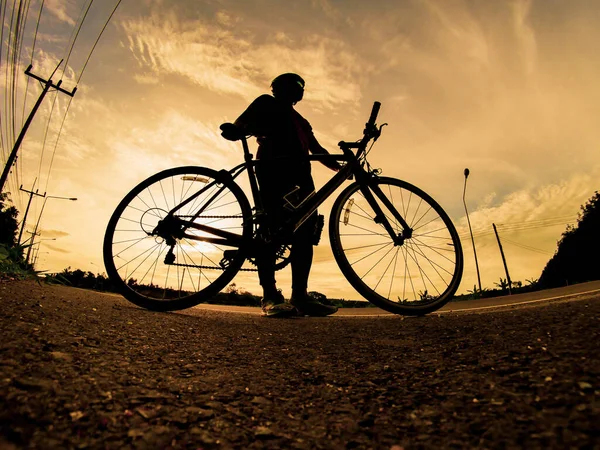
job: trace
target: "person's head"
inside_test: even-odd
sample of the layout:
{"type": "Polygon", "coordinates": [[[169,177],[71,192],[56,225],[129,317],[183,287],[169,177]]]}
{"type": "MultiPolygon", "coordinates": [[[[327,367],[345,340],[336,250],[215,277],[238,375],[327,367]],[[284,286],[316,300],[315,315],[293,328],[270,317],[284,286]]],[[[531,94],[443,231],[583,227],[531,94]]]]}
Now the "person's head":
{"type": "Polygon", "coordinates": [[[294,73],[285,73],[278,76],[271,82],[271,87],[274,97],[287,103],[288,102],[293,105],[299,101],[302,100],[304,91],[305,82],[300,76],[294,73]]]}

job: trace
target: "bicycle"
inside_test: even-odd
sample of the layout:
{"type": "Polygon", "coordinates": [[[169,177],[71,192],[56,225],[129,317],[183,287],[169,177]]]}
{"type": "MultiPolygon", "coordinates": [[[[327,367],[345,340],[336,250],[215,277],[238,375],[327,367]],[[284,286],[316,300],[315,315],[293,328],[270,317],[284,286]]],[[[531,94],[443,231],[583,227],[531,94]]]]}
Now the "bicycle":
{"type": "Polygon", "coordinates": [[[125,298],[137,305],[151,310],[164,311],[185,309],[209,300],[224,288],[240,270],[257,270],[241,268],[246,260],[252,262],[268,239],[278,247],[276,270],[289,264],[289,246],[285,239],[349,178],[355,180],[341,191],[333,205],[329,220],[329,238],[334,257],[342,273],[359,294],[378,307],[393,313],[407,315],[423,315],[437,310],[451,299],[461,280],[463,268],[462,248],[454,225],[440,205],[422,190],[402,180],[381,176],[381,170],[370,167],[367,157],[386,124],[379,126],[375,123],[381,103],[375,102],[361,139],[355,142],[339,142],[342,154],[310,155],[310,161],[337,161],[346,164],[318,190],[296,204],[286,195],[291,214],[277,230],[268,230],[262,225],[264,214],[254,167],[260,163],[250,152],[246,136],[239,133],[233,124],[222,124],[223,135],[231,141],[241,141],[245,161],[230,170],[217,171],[209,168],[190,166],[169,169],[152,176],[139,184],[120,202],[109,221],[103,244],[103,255],[108,276],[125,298]],[[245,171],[248,177],[254,207],[236,180],[245,171]]]}

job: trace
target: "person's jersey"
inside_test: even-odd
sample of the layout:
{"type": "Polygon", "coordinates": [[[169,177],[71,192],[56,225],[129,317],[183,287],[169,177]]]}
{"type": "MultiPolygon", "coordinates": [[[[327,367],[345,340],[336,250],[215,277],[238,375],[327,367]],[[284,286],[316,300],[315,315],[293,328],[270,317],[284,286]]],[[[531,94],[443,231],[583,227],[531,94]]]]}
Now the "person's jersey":
{"type": "Polygon", "coordinates": [[[256,137],[259,145],[257,157],[263,160],[269,160],[273,158],[289,157],[306,161],[308,156],[310,143],[313,132],[309,122],[289,105],[283,104],[274,97],[266,94],[257,98],[234,123],[240,127],[246,132],[256,137]]]}

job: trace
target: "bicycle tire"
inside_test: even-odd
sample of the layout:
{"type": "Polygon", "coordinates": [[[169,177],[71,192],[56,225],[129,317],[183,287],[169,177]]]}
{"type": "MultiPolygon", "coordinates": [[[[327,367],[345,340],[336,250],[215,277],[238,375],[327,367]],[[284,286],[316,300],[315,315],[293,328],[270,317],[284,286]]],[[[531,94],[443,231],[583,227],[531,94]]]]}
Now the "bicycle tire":
{"type": "Polygon", "coordinates": [[[155,311],[170,311],[188,308],[210,299],[226,286],[235,277],[245,260],[244,251],[204,241],[193,240],[186,236],[210,236],[207,232],[192,228],[186,228],[187,235],[175,239],[172,247],[167,244],[167,238],[151,234],[174,206],[206,187],[206,191],[180,210],[178,217],[188,221],[201,206],[208,205],[206,211],[193,222],[207,224],[241,234],[244,243],[252,238],[252,211],[244,192],[227,173],[197,166],[186,166],[166,170],[148,178],[136,186],[119,204],[109,220],[103,243],[103,255],[108,277],[123,296],[136,305],[155,311]],[[175,260],[167,262],[166,257],[171,247],[175,260]],[[234,250],[228,254],[228,258],[224,258],[224,250],[234,250]]]}
{"type": "MultiPolygon", "coordinates": [[[[396,246],[381,224],[375,222],[372,208],[363,195],[359,183],[353,183],[340,193],[333,206],[329,226],[331,247],[338,266],[351,285],[367,300],[377,306],[392,313],[413,316],[423,315],[437,310],[450,300],[460,284],[463,268],[463,256],[459,237],[452,222],[440,205],[427,194],[412,184],[394,178],[378,177],[371,180],[379,186],[380,190],[393,204],[413,230],[412,237],[406,239],[402,245],[396,246]]],[[[378,198],[378,203],[397,234],[401,234],[402,228],[378,198]]]]}

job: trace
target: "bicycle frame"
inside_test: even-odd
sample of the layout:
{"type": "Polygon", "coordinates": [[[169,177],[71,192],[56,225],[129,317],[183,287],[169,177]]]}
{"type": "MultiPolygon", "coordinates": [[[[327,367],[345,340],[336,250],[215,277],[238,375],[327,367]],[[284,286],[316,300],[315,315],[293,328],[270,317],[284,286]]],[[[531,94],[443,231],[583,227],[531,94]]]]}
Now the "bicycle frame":
{"type": "MultiPolygon", "coordinates": [[[[361,191],[373,209],[376,214],[375,221],[383,226],[396,245],[402,245],[405,239],[410,238],[412,234],[412,230],[402,216],[373,181],[377,177],[376,173],[365,170],[359,158],[365,151],[370,137],[366,134],[361,141],[354,143],[339,142],[343,154],[323,154],[309,155],[309,160],[324,162],[330,161],[345,162],[345,166],[317,191],[304,200],[292,213],[279,230],[272,230],[274,236],[285,235],[286,230],[294,232],[316,211],[319,206],[343,184],[352,175],[360,185],[361,191]],[[388,217],[382,210],[375,197],[377,197],[389,211],[397,222],[401,224],[403,230],[401,234],[397,234],[392,226],[388,217]],[[352,148],[358,149],[356,154],[352,153],[352,148]]],[[[236,247],[240,247],[244,244],[240,235],[206,225],[193,222],[201,215],[212,200],[217,198],[223,189],[214,194],[204,207],[198,210],[190,220],[179,219],[181,225],[187,228],[192,228],[209,233],[217,237],[187,235],[184,230],[182,235],[189,239],[236,247]]],[[[223,170],[221,174],[234,180],[245,171],[247,171],[257,218],[261,216],[264,212],[255,171],[256,166],[261,160],[255,160],[249,150],[247,140],[244,136],[241,140],[244,152],[244,162],[227,171],[223,170]]],[[[215,181],[201,189],[185,201],[174,208],[169,212],[168,217],[174,217],[175,213],[203,193],[219,182],[215,181]]]]}

